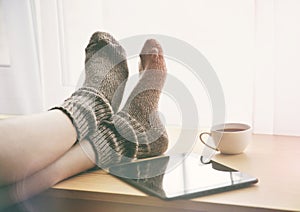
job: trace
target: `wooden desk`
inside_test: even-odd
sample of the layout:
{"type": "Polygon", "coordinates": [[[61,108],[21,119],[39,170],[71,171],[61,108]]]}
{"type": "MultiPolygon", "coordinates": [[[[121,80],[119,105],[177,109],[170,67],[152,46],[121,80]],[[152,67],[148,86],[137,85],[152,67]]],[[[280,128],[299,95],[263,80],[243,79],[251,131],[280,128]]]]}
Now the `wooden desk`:
{"type": "Polygon", "coordinates": [[[143,212],[152,211],[158,212],[163,211],[170,211],[174,212],[181,211],[267,211],[271,210],[300,211],[300,137],[275,136],[261,135],[253,135],[253,141],[243,154],[231,156],[218,154],[215,159],[234,168],[241,170],[259,178],[259,183],[250,187],[232,191],[186,200],[164,201],[152,196],[149,196],[138,190],[107,174],[100,170],[89,173],[82,174],[62,182],[40,195],[32,201],[36,207],[43,209],[38,211],[120,211],[124,212],[143,211],[143,212]]]}

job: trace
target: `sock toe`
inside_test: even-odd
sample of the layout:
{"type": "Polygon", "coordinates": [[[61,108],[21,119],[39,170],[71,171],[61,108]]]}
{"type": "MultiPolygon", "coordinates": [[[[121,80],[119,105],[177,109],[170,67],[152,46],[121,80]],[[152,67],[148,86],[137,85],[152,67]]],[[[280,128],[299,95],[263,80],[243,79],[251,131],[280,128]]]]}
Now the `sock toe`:
{"type": "Polygon", "coordinates": [[[148,39],[144,44],[143,48],[142,48],[141,52],[142,56],[144,54],[148,54],[152,52],[153,48],[156,48],[158,52],[159,55],[162,55],[163,53],[162,47],[161,46],[159,42],[155,39],[148,39]]]}
{"type": "Polygon", "coordinates": [[[145,43],[141,51],[140,56],[140,66],[139,70],[140,72],[148,69],[159,70],[164,71],[166,70],[165,65],[164,57],[163,56],[163,52],[162,48],[160,44],[157,40],[153,39],[148,39],[145,43]]]}
{"type": "Polygon", "coordinates": [[[86,57],[85,62],[86,62],[95,54],[101,49],[104,47],[106,48],[104,52],[101,52],[101,54],[105,54],[109,56],[112,60],[119,58],[126,59],[126,51],[112,35],[106,32],[95,32],[91,37],[88,45],[87,46],[85,50],[86,53],[86,57]]]}

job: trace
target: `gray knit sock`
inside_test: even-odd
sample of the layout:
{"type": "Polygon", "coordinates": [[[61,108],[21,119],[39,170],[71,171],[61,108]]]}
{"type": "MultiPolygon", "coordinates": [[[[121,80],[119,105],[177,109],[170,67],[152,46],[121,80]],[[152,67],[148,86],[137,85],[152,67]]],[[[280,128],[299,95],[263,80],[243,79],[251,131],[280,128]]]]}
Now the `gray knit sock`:
{"type": "Polygon", "coordinates": [[[140,56],[141,58],[141,77],[138,83],[132,92],[123,109],[112,117],[112,120],[107,120],[103,121],[94,134],[90,135],[89,139],[95,151],[97,165],[103,168],[117,163],[130,161],[133,158],[141,158],[159,155],[166,151],[168,144],[168,138],[164,127],[159,118],[157,111],[158,103],[161,91],[165,81],[166,73],[166,68],[161,47],[157,41],[153,40],[148,40],[145,44],[140,56]]]}
{"type": "MultiPolygon", "coordinates": [[[[163,88],[167,72],[162,49],[159,43],[154,38],[146,41],[140,55],[140,80],[132,92],[123,109],[114,117],[115,119],[120,118],[125,119],[135,131],[138,139],[138,145],[137,158],[140,158],[154,156],[162,154],[168,148],[168,137],[164,126],[161,122],[157,111],[158,107],[158,104],[162,88],[163,88]]],[[[117,129],[120,129],[120,126],[116,126],[117,129]]]]}
{"type": "Polygon", "coordinates": [[[85,65],[86,77],[83,87],[74,92],[70,98],[66,99],[61,106],[53,108],[51,109],[58,109],[62,111],[69,117],[77,131],[77,140],[79,141],[88,135],[94,133],[102,120],[108,119],[112,116],[113,112],[117,110],[122,99],[124,87],[128,76],[128,71],[125,51],[112,36],[107,33],[101,32],[95,32],[92,36],[86,50],[86,56],[85,65]],[[115,96],[116,90],[118,90],[117,94],[115,96]],[[112,101],[114,103],[111,107],[112,101]]]}
{"type": "Polygon", "coordinates": [[[109,34],[105,32],[95,32],[92,36],[88,45],[86,48],[86,58],[85,63],[86,79],[83,86],[86,87],[91,87],[96,89],[102,93],[110,102],[115,113],[118,109],[122,99],[125,85],[128,77],[128,69],[126,57],[126,53],[122,46],[109,34]]]}

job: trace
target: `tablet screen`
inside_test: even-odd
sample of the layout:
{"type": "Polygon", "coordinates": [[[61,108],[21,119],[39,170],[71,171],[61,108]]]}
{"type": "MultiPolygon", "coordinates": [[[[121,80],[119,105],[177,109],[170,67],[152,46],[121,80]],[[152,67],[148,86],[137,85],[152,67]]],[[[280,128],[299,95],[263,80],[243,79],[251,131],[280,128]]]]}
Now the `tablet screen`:
{"type": "Polygon", "coordinates": [[[257,182],[257,179],[246,174],[230,168],[214,161],[204,164],[200,162],[200,155],[192,154],[187,155],[181,154],[182,155],[171,156],[167,156],[149,159],[111,167],[109,171],[123,180],[148,193],[153,194],[163,199],[171,199],[181,197],[188,197],[201,196],[224,191],[240,188],[257,182]],[[173,161],[180,161],[180,157],[182,160],[175,167],[173,161]],[[157,175],[153,177],[153,173],[157,173],[157,175]],[[171,169],[169,166],[173,164],[171,169]]]}

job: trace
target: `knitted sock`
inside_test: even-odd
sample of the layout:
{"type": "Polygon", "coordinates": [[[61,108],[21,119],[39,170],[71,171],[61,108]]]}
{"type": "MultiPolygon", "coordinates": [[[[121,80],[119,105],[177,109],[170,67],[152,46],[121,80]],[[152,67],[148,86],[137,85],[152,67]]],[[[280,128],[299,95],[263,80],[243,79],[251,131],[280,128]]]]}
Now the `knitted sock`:
{"type": "Polygon", "coordinates": [[[102,93],[108,100],[112,105],[113,110],[116,112],[118,109],[122,99],[125,86],[128,76],[128,69],[125,50],[123,48],[110,34],[103,32],[95,32],[92,36],[88,45],[86,48],[86,56],[85,63],[86,79],[83,86],[86,87],[90,87],[94,88],[102,93]]]}
{"type": "Polygon", "coordinates": [[[125,52],[124,50],[112,36],[107,33],[101,32],[95,32],[92,36],[86,50],[86,57],[85,64],[86,78],[82,88],[73,93],[71,97],[65,100],[61,106],[52,108],[53,109],[58,109],[64,112],[71,120],[77,131],[77,140],[79,141],[84,138],[90,133],[95,132],[99,123],[103,120],[108,119],[112,116],[113,110],[117,110],[121,101],[126,80],[128,76],[128,71],[125,52]],[[112,100],[115,104],[111,106],[112,100]],[[120,84],[121,89],[117,88],[120,84]],[[114,95],[118,89],[117,95],[114,95]],[[114,102],[113,99],[117,99],[114,102]]]}
{"type": "MultiPolygon", "coordinates": [[[[140,80],[132,92],[124,108],[118,115],[126,119],[134,129],[138,138],[138,145],[137,158],[141,158],[159,155],[166,151],[168,144],[168,137],[165,129],[160,120],[157,110],[160,96],[165,80],[167,72],[166,66],[163,55],[163,51],[159,43],[154,38],[146,41],[140,55],[140,80]]],[[[117,127],[118,130],[121,127],[117,127]]]]}
{"type": "Polygon", "coordinates": [[[88,138],[95,149],[97,165],[103,168],[117,163],[130,161],[133,158],[140,158],[153,156],[162,154],[167,149],[168,143],[168,138],[165,129],[158,116],[157,110],[160,93],[164,84],[166,75],[166,68],[161,47],[157,41],[153,40],[148,40],[145,44],[140,56],[141,58],[141,77],[138,83],[132,92],[123,109],[112,117],[112,120],[105,120],[98,126],[98,130],[88,138]]]}

